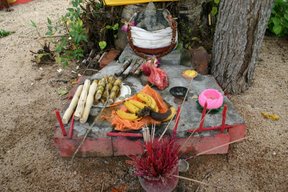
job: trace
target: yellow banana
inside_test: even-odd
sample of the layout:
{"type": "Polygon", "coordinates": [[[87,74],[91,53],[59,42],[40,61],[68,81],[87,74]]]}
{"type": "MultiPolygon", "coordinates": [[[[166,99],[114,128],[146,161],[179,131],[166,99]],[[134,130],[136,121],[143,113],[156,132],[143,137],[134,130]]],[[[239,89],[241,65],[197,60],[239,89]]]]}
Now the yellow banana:
{"type": "Polygon", "coordinates": [[[132,99],[133,100],[129,100],[130,103],[139,108],[142,109],[145,107],[147,107],[147,105],[143,103],[132,99]]]}
{"type": "Polygon", "coordinates": [[[131,101],[126,101],[125,100],[124,105],[128,110],[130,112],[135,114],[139,112],[138,111],[141,109],[139,108],[135,105],[130,102],[131,101]]]}
{"type": "Polygon", "coordinates": [[[153,111],[158,112],[159,110],[155,100],[149,95],[148,95],[144,93],[138,93],[136,96],[151,108],[153,111]]]}
{"type": "Polygon", "coordinates": [[[136,120],[140,119],[139,118],[138,116],[132,113],[128,113],[123,111],[124,110],[117,110],[116,113],[121,119],[133,121],[136,120]]]}
{"type": "Polygon", "coordinates": [[[171,107],[170,110],[171,110],[171,114],[165,119],[164,118],[163,122],[171,120],[171,118],[173,118],[174,117],[176,113],[176,109],[173,107],[171,107]]]}

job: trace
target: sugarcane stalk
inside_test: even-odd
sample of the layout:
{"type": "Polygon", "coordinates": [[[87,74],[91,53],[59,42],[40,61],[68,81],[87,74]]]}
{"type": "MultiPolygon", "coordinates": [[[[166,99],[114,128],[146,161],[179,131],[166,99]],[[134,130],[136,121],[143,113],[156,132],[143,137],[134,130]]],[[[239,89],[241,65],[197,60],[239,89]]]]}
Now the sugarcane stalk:
{"type": "Polygon", "coordinates": [[[70,103],[68,108],[66,110],[62,118],[63,123],[66,124],[68,123],[76,107],[81,93],[83,88],[83,85],[79,85],[70,103]]]}
{"type": "Polygon", "coordinates": [[[83,113],[87,97],[89,89],[91,82],[90,80],[86,79],[84,83],[83,89],[76,109],[74,115],[75,120],[79,120],[81,117],[83,113]]]}
{"type": "Polygon", "coordinates": [[[84,111],[81,118],[80,119],[80,123],[86,123],[87,120],[90,112],[90,110],[93,104],[94,96],[95,93],[97,88],[97,81],[94,81],[90,87],[86,102],[85,106],[84,111]]]}

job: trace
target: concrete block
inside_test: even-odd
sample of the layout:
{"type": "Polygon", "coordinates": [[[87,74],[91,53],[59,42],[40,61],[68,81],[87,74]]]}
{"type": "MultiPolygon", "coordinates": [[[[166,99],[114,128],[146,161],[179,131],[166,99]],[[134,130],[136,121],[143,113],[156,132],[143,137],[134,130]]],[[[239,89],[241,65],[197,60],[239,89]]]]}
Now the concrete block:
{"type": "Polygon", "coordinates": [[[132,140],[125,137],[114,137],[112,138],[113,152],[114,156],[120,156],[135,155],[142,154],[144,150],[143,145],[143,140],[141,139],[134,139],[132,140]]]}
{"type": "MultiPolygon", "coordinates": [[[[178,138],[178,143],[182,146],[181,148],[181,152],[184,153],[190,153],[197,154],[214,148],[230,142],[230,135],[228,134],[216,134],[218,135],[207,137],[191,137],[188,141],[187,138],[178,138]]],[[[230,145],[227,145],[207,152],[207,153],[204,154],[225,154],[228,152],[229,146],[230,145]]]]}
{"type": "MultiPolygon", "coordinates": [[[[78,153],[77,156],[86,157],[96,156],[100,157],[104,157],[113,156],[112,143],[111,138],[96,138],[98,139],[88,137],[83,144],[78,153]]],[[[58,150],[60,154],[60,156],[65,157],[72,157],[72,156],[83,138],[81,137],[72,137],[74,138],[70,139],[67,137],[63,137],[60,131],[60,129],[55,129],[55,134],[53,140],[54,141],[54,145],[58,150]]]]}
{"type": "Polygon", "coordinates": [[[246,130],[247,128],[245,124],[239,124],[237,125],[233,125],[233,127],[232,128],[228,130],[228,132],[231,138],[231,142],[232,141],[238,140],[245,137],[246,135],[246,130]]]}

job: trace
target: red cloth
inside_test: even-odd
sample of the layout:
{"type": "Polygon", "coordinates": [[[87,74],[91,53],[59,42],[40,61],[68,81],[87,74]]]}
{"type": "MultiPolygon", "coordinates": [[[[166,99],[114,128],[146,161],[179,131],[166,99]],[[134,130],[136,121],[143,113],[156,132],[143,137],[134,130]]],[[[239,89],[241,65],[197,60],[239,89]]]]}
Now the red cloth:
{"type": "MultiPolygon", "coordinates": [[[[13,6],[14,5],[27,3],[33,0],[15,0],[17,1],[13,3],[9,3],[10,6],[13,6]]],[[[4,7],[0,5],[0,10],[4,8],[4,7]]]]}
{"type": "Polygon", "coordinates": [[[21,4],[27,3],[33,0],[16,0],[16,2],[12,3],[12,5],[21,4]]]}

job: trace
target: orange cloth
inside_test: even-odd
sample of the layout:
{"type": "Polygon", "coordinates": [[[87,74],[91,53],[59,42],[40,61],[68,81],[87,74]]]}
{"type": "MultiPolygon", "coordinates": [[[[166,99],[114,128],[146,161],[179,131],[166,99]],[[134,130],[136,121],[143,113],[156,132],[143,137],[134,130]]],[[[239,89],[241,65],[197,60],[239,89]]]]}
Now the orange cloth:
{"type": "MultiPolygon", "coordinates": [[[[111,118],[107,119],[106,117],[106,119],[111,122],[114,127],[115,125],[115,130],[121,131],[134,130],[138,130],[142,128],[143,126],[153,124],[160,124],[161,122],[155,120],[148,116],[145,117],[136,121],[132,121],[126,120],[121,119],[116,113],[116,111],[112,111],[111,118]]],[[[165,113],[169,109],[167,105],[159,93],[158,93],[148,85],[146,85],[140,92],[147,94],[154,98],[159,109],[160,114],[161,113],[165,113]]],[[[132,99],[137,100],[139,100],[135,95],[128,99],[128,100],[132,99]]],[[[123,107],[125,106],[120,106],[123,107]]]]}

